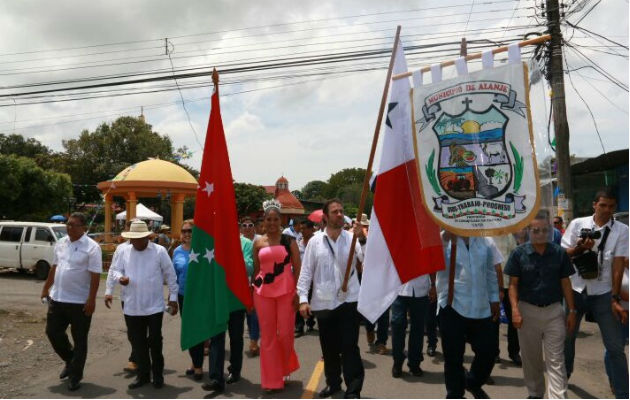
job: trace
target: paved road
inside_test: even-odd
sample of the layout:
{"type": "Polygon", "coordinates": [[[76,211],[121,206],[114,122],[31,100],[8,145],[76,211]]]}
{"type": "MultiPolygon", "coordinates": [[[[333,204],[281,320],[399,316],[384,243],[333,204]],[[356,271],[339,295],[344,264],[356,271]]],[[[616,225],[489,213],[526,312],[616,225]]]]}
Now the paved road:
{"type": "MultiPolygon", "coordinates": [[[[133,379],[122,371],[129,352],[120,308],[106,309],[102,304],[103,285],[101,285],[99,300],[90,335],[90,349],[82,388],[76,392],[68,392],[64,382],[59,381],[58,374],[63,365],[52,357],[46,357],[47,362],[39,362],[31,357],[23,357],[24,369],[34,372],[20,384],[20,390],[10,397],[41,398],[210,398],[211,394],[202,390],[200,384],[183,374],[190,363],[188,354],[181,351],[179,345],[180,316],[165,316],[163,331],[166,368],[164,389],[156,390],[150,385],[131,391],[126,386],[133,379]]],[[[443,365],[441,355],[431,358],[426,356],[422,364],[425,374],[417,379],[406,372],[400,380],[391,377],[392,357],[374,354],[368,351],[363,327],[360,342],[366,377],[362,395],[367,398],[443,398],[445,394],[443,379],[443,365]]],[[[321,370],[319,341],[316,333],[295,340],[301,368],[293,374],[285,391],[271,396],[264,395],[260,389],[259,359],[244,357],[243,380],[227,387],[227,391],[217,398],[297,398],[317,395],[307,389],[309,383],[319,391],[325,384],[321,370]]],[[[603,347],[596,325],[584,322],[577,349],[576,370],[571,378],[569,396],[573,398],[611,398],[602,360],[603,347]]],[[[0,310],[27,309],[37,315],[45,316],[45,308],[37,303],[42,283],[28,277],[19,277],[14,274],[0,274],[0,310]]],[[[522,370],[504,359],[493,371],[495,385],[484,388],[492,398],[522,398],[528,396],[522,380],[522,370]]],[[[500,338],[502,355],[506,355],[506,329],[503,325],[500,338]]],[[[42,341],[41,351],[53,351],[46,345],[43,333],[34,340],[42,341]]],[[[467,349],[466,363],[472,359],[471,351],[467,349]]],[[[8,397],[7,393],[0,393],[0,397],[8,397]]],[[[0,345],[10,342],[8,337],[0,345]]]]}

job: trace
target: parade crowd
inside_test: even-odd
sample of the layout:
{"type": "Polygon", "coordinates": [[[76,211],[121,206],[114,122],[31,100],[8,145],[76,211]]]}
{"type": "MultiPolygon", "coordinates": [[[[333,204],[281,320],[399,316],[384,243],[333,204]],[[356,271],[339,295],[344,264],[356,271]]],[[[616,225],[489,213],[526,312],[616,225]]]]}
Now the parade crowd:
{"type": "MultiPolygon", "coordinates": [[[[391,376],[401,378],[405,364],[410,374],[421,378],[425,334],[427,338],[426,356],[434,357],[440,341],[444,362],[445,397],[462,399],[467,391],[475,398],[489,398],[482,386],[492,382],[491,373],[499,357],[499,320],[508,319],[508,358],[521,367],[528,398],[567,398],[568,382],[574,369],[576,339],[582,319],[597,323],[601,333],[606,373],[615,398],[628,398],[628,367],[625,352],[628,336],[628,226],[612,218],[617,205],[616,194],[600,190],[593,200],[593,215],[574,219],[565,227],[563,219],[541,210],[521,232],[498,237],[461,237],[446,231],[441,232],[446,265],[436,273],[419,276],[403,285],[391,307],[373,324],[356,311],[370,222],[365,214],[358,222],[345,217],[342,201],[335,199],[324,202],[322,222],[294,221],[283,230],[279,203],[272,199],[263,203],[264,217],[258,221],[246,216],[240,219],[241,243],[255,307],[231,311],[227,327],[230,348],[227,375],[224,371],[226,331],[188,349],[191,367],[184,372],[198,381],[204,381],[204,359],[208,356],[208,374],[202,388],[219,394],[240,381],[243,361],[245,321],[249,330],[248,354],[260,357],[262,390],[268,393],[282,392],[289,375],[301,367],[293,342],[307,331],[318,331],[324,365],[325,387],[318,395],[322,398],[333,396],[345,389],[344,398],[360,398],[365,375],[359,349],[360,325],[365,325],[367,343],[379,354],[390,354],[387,343],[391,326],[391,376]],[[358,237],[346,292],[340,290],[353,236],[358,237]],[[468,369],[464,367],[465,344],[469,343],[475,355],[468,369]]],[[[143,221],[133,219],[122,234],[128,241],[117,246],[107,277],[104,303],[111,308],[115,286],[121,286],[121,305],[131,351],[125,370],[137,375],[128,388],[135,389],[150,383],[156,388],[164,386],[164,358],[162,354],[162,323],[164,312],[186,314],[183,308],[194,220],[184,221],[179,245],[171,250],[149,239],[151,232],[143,221]],[[164,284],[168,289],[168,299],[164,299],[164,284]]],[[[67,222],[68,236],[57,243],[53,265],[40,295],[49,300],[46,333],[54,350],[65,363],[60,375],[71,392],[80,388],[88,349],[87,339],[102,270],[101,247],[86,235],[86,216],[74,212],[67,222]],[[70,325],[71,345],[66,331],[70,325]]]]}

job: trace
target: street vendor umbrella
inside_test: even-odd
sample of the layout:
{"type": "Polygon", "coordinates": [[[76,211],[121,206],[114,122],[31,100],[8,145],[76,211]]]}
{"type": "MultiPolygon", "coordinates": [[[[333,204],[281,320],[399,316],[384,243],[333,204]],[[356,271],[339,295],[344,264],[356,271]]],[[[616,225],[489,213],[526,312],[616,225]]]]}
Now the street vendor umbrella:
{"type": "Polygon", "coordinates": [[[66,220],[66,218],[62,215],[55,215],[50,218],[51,223],[52,222],[65,222],[66,220]]]}
{"type": "Polygon", "coordinates": [[[323,215],[323,210],[321,209],[320,209],[313,211],[308,217],[308,219],[315,223],[319,223],[322,221],[323,215]]]}

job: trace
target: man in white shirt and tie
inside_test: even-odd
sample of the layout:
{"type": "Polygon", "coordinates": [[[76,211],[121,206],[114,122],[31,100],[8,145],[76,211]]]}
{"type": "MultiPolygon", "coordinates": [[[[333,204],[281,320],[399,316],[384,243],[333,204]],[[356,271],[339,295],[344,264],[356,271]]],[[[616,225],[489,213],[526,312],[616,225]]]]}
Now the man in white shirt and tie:
{"type": "MultiPolygon", "coordinates": [[[[320,235],[314,235],[307,244],[297,285],[300,304],[300,312],[304,318],[311,316],[311,310],[317,319],[319,327],[320,342],[324,360],[324,368],[327,386],[319,393],[319,397],[329,397],[340,391],[342,370],[346,387],[345,398],[359,398],[364,378],[364,370],[360,355],[358,343],[360,315],[357,310],[359,286],[356,270],[356,260],[363,261],[363,251],[357,243],[346,293],[341,291],[342,284],[352,240],[352,233],[342,229],[344,224],[343,205],[339,199],[327,200],[323,207],[324,218],[327,222],[325,230],[320,235]],[[309,305],[308,294],[312,282],[313,286],[312,298],[309,305]]],[[[362,242],[365,238],[360,224],[356,224],[354,231],[362,242]]]]}
{"type": "Polygon", "coordinates": [[[102,256],[100,246],[86,235],[86,225],[87,219],[85,215],[77,212],[72,214],[66,224],[68,235],[60,240],[55,246],[53,264],[41,293],[41,298],[49,298],[49,304],[47,316],[46,333],[56,353],[65,361],[66,365],[60,375],[60,379],[68,378],[68,390],[73,391],[79,389],[87,355],[88,337],[91,321],[91,317],[95,309],[95,300],[99,285],[100,275],[102,268],[102,256]],[[66,331],[69,324],[71,328],[71,332],[74,344],[70,344],[66,331]]]}
{"type": "MultiPolygon", "coordinates": [[[[164,383],[163,373],[164,363],[162,352],[162,321],[165,308],[163,293],[163,283],[166,282],[169,290],[169,305],[174,316],[178,309],[177,297],[178,289],[174,268],[165,248],[149,241],[150,232],[144,221],[134,221],[128,232],[123,232],[122,236],[130,240],[131,246],[119,246],[114,257],[115,262],[111,266],[111,272],[115,280],[126,288],[123,294],[123,310],[134,352],[137,356],[138,374],[135,380],[127,386],[132,390],[150,382],[151,372],[153,375],[153,387],[160,389],[164,383]]],[[[108,287],[105,294],[106,304],[111,303],[112,288],[108,287]]]]}

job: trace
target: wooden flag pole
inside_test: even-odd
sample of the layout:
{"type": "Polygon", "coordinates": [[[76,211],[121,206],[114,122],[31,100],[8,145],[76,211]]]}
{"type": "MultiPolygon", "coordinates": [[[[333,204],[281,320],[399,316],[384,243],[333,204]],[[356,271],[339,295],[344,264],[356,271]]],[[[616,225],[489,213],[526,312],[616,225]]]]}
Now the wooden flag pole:
{"type": "MultiPolygon", "coordinates": [[[[384,89],[381,100],[379,112],[374,132],[368,164],[363,182],[363,187],[356,220],[359,224],[360,223],[364,208],[367,195],[369,188],[369,182],[381,125],[392,75],[393,67],[400,37],[401,26],[399,24],[396,31],[394,44],[390,60],[384,89]]],[[[350,275],[352,263],[354,256],[357,236],[353,235],[348,257],[342,288],[342,292],[347,292],[348,283],[350,275]]]]}
{"type": "Polygon", "coordinates": [[[219,80],[219,75],[217,70],[215,69],[217,68],[213,68],[212,75],[212,79],[214,86],[215,90],[218,90],[219,80]]]}

